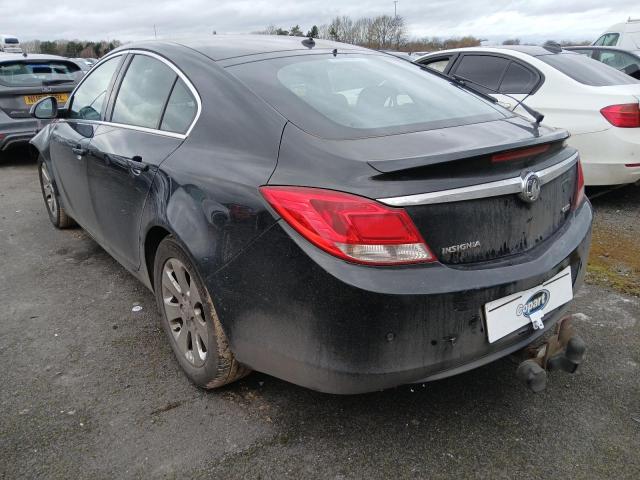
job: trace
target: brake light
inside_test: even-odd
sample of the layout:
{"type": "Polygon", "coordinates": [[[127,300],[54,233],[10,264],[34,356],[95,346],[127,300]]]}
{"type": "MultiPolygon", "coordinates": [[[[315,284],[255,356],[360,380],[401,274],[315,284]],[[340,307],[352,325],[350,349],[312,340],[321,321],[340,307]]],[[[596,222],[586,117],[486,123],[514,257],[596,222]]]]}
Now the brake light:
{"type": "Polygon", "coordinates": [[[577,209],[584,201],[586,197],[585,192],[585,186],[583,170],[580,159],[577,163],[577,175],[576,188],[573,203],[573,210],[577,210],[577,209]]]}
{"type": "Polygon", "coordinates": [[[640,107],[638,103],[632,103],[628,104],[612,105],[600,110],[601,114],[614,126],[622,128],[636,128],[640,127],[640,107]]]}
{"type": "Polygon", "coordinates": [[[283,186],[264,186],[259,189],[263,196],[285,221],[306,239],[323,250],[339,258],[358,263],[374,265],[392,265],[431,262],[436,260],[407,213],[404,209],[389,207],[372,200],[354,195],[316,188],[283,186]]]}
{"type": "Polygon", "coordinates": [[[546,152],[550,148],[550,144],[544,144],[526,148],[520,149],[503,152],[492,155],[492,163],[498,163],[507,161],[511,161],[524,158],[529,157],[540,154],[546,152]]]}

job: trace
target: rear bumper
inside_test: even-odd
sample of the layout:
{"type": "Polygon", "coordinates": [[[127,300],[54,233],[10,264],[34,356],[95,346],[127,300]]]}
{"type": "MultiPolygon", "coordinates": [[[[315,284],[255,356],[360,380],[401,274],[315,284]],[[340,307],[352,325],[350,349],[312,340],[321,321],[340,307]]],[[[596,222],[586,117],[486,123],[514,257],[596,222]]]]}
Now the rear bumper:
{"type": "MultiPolygon", "coordinates": [[[[540,284],[571,264],[574,292],[582,284],[589,251],[592,211],[587,201],[554,236],[523,255],[479,266],[453,268],[438,264],[400,268],[374,268],[344,263],[311,246],[282,222],[268,230],[243,253],[221,270],[205,277],[237,360],[255,369],[312,389],[330,393],[351,394],[378,390],[408,383],[441,378],[480,366],[526,346],[544,333],[527,325],[490,345],[487,340],[482,309],[485,303],[540,284]]],[[[551,328],[564,313],[566,306],[546,315],[545,329],[551,328]]]]}
{"type": "Polygon", "coordinates": [[[0,120],[0,151],[5,150],[11,146],[28,143],[38,131],[38,121],[32,118],[26,119],[12,119],[3,114],[2,113],[0,120]]]}
{"type": "Polygon", "coordinates": [[[569,143],[580,151],[586,186],[612,185],[634,183],[640,180],[640,167],[627,167],[626,165],[640,164],[640,128],[618,128],[612,127],[604,131],[575,135],[569,138],[569,143]]]}

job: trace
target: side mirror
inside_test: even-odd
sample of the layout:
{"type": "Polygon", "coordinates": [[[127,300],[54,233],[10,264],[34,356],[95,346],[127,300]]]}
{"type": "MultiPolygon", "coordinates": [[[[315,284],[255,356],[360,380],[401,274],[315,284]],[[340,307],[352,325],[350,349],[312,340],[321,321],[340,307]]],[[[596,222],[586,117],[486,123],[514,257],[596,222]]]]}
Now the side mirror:
{"type": "Polygon", "coordinates": [[[43,98],[33,105],[30,110],[30,115],[35,118],[40,119],[52,119],[57,117],[58,111],[58,107],[57,100],[53,96],[43,98]]]}

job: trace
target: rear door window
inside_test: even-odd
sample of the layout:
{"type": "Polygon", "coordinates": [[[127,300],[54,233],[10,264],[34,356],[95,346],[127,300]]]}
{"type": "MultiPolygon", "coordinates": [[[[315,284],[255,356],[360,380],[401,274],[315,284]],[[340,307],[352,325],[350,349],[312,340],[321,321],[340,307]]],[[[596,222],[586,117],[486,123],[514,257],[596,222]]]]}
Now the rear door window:
{"type": "Polygon", "coordinates": [[[446,57],[439,57],[435,59],[429,59],[423,62],[419,62],[423,65],[429,68],[437,71],[443,73],[449,65],[451,58],[450,56],[446,57]]]}
{"type": "Polygon", "coordinates": [[[510,60],[500,57],[488,55],[464,55],[455,70],[455,74],[474,83],[478,86],[485,87],[489,92],[493,93],[498,90],[502,77],[510,62],[510,60]]]}
{"type": "Polygon", "coordinates": [[[555,68],[572,79],[582,84],[594,86],[607,86],[640,83],[639,81],[615,69],[597,61],[579,54],[566,52],[568,53],[543,55],[535,57],[555,68]]]}
{"type": "Polygon", "coordinates": [[[177,77],[176,73],[166,64],[156,59],[146,55],[135,55],[129,66],[120,86],[115,102],[111,121],[116,123],[155,129],[159,128],[164,108],[177,77]]]}
{"type": "Polygon", "coordinates": [[[638,63],[637,59],[631,55],[624,52],[612,51],[601,51],[600,54],[600,61],[605,64],[617,69],[618,70],[623,70],[627,67],[634,64],[638,63]]]}
{"type": "Polygon", "coordinates": [[[500,93],[509,94],[529,94],[537,85],[540,77],[537,73],[516,62],[512,61],[507,68],[501,83],[499,91],[500,93]]]}
{"type": "Polygon", "coordinates": [[[114,74],[123,57],[120,56],[109,59],[91,71],[75,92],[72,99],[68,116],[73,119],[101,120],[103,114],[106,106],[107,98],[107,93],[114,74]]]}
{"type": "Polygon", "coordinates": [[[161,130],[178,133],[186,133],[194,119],[197,112],[197,105],[196,100],[182,79],[178,79],[174,86],[166,107],[160,126],[161,130]]]}

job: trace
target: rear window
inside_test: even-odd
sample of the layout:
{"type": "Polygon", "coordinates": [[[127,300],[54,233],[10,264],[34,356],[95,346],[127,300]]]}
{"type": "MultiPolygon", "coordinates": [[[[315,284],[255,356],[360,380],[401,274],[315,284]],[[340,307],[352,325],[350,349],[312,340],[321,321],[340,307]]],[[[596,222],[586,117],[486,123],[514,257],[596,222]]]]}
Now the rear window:
{"type": "Polygon", "coordinates": [[[17,38],[5,38],[4,41],[5,44],[19,44],[19,42],[17,38]]]}
{"type": "Polygon", "coordinates": [[[434,74],[426,72],[409,62],[385,56],[360,54],[322,55],[318,54],[274,59],[249,63],[228,67],[231,72],[291,121],[307,132],[326,138],[355,138],[440,128],[506,118],[510,113],[434,74]]]}
{"type": "Polygon", "coordinates": [[[29,61],[31,62],[20,61],[4,62],[0,63],[0,84],[13,87],[50,85],[75,82],[81,77],[81,69],[72,62],[44,61],[29,61]]]}
{"type": "Polygon", "coordinates": [[[573,53],[543,55],[536,57],[540,60],[548,64],[573,79],[585,85],[598,86],[607,86],[640,83],[639,81],[617,70],[602,63],[580,54],[573,53]]]}

